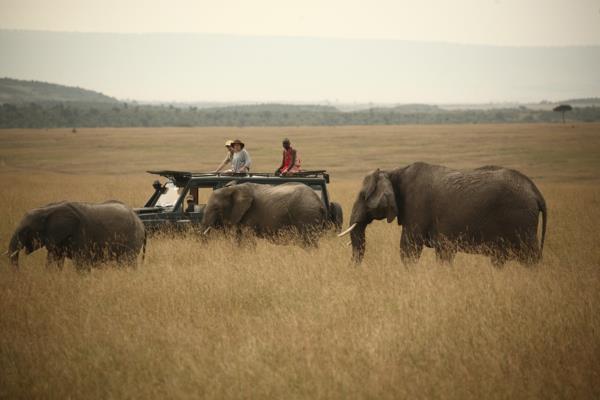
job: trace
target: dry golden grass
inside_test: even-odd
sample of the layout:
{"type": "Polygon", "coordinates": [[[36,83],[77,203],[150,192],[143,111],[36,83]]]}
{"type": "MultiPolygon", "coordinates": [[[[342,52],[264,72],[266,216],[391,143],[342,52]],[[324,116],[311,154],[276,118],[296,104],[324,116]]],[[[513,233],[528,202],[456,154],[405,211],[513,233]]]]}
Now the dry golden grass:
{"type": "Polygon", "coordinates": [[[549,211],[548,233],[543,263],[531,270],[512,262],[498,271],[483,257],[459,254],[453,267],[438,265],[428,249],[418,264],[408,269],[400,263],[398,248],[400,228],[395,224],[375,223],[367,230],[367,255],[360,269],[349,264],[350,249],[333,235],[323,238],[317,251],[259,241],[256,248],[235,248],[227,236],[204,244],[192,237],[152,237],[145,263],[136,270],[105,268],[80,275],[68,264],[63,272],[44,270],[45,250],[21,258],[21,270],[12,272],[4,258],[0,262],[0,398],[148,398],[197,397],[220,398],[509,398],[537,397],[598,398],[600,394],[600,254],[597,230],[600,223],[600,124],[582,125],[500,125],[302,128],[108,129],[69,131],[0,131],[0,173],[4,188],[0,193],[0,249],[5,249],[14,227],[27,209],[61,199],[96,201],[117,198],[137,207],[150,195],[152,178],[141,171],[161,167],[201,170],[213,167],[223,158],[222,141],[236,135],[246,140],[257,170],[273,171],[280,160],[279,139],[288,135],[301,151],[307,168],[327,167],[332,173],[331,193],[348,214],[363,174],[376,167],[390,168],[420,159],[460,168],[493,163],[517,168],[533,177],[547,199],[549,211]]]}

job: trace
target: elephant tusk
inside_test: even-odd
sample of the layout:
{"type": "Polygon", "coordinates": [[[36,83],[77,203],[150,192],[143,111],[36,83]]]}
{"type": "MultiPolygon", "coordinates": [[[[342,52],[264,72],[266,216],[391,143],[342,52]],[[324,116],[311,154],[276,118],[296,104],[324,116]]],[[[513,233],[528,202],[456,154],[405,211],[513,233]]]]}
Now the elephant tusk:
{"type": "Polygon", "coordinates": [[[210,225],[202,234],[203,235],[207,235],[208,233],[211,229],[210,225]]]}
{"type": "Polygon", "coordinates": [[[352,242],[350,241],[346,243],[346,246],[351,246],[352,242]]]}
{"type": "MultiPolygon", "coordinates": [[[[11,254],[10,254],[9,258],[12,258],[18,254],[20,250],[17,250],[15,251],[11,254]]],[[[8,253],[8,252],[9,251],[5,252],[8,253]]]]}
{"type": "Polygon", "coordinates": [[[354,223],[353,225],[348,228],[348,229],[343,232],[339,234],[338,233],[338,237],[342,237],[348,234],[349,233],[356,227],[357,223],[354,223]]]}

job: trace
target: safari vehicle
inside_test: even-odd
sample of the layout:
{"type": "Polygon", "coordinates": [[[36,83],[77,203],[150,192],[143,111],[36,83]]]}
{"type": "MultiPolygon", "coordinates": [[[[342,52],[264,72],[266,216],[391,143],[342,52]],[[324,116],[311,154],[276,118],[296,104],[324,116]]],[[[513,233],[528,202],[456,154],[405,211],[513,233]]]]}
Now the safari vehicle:
{"type": "Polygon", "coordinates": [[[305,184],[314,190],[323,201],[327,214],[327,218],[336,230],[340,231],[343,223],[343,215],[341,206],[337,203],[331,202],[327,188],[329,181],[329,175],[324,171],[314,171],[300,172],[290,176],[279,176],[268,173],[207,173],[162,170],[146,172],[166,178],[165,183],[155,179],[153,185],[154,191],[144,206],[135,210],[149,233],[162,232],[199,227],[203,217],[204,208],[212,191],[230,185],[249,182],[261,184],[276,185],[291,182],[296,182],[305,184]]]}

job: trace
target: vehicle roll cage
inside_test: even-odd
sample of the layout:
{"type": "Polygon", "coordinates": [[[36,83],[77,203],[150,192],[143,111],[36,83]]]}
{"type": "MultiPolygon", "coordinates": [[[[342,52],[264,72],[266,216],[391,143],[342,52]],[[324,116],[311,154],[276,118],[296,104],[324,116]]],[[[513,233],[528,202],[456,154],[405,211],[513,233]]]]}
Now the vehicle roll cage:
{"type": "Polygon", "coordinates": [[[162,170],[149,170],[148,173],[158,175],[166,178],[174,182],[179,186],[183,186],[188,180],[195,178],[229,178],[233,177],[240,178],[244,178],[261,177],[286,180],[284,179],[305,178],[323,178],[327,184],[329,182],[329,174],[324,170],[305,171],[297,172],[292,175],[287,176],[277,175],[273,173],[255,172],[244,173],[222,172],[215,173],[213,172],[198,172],[184,171],[162,170]]]}
{"type": "MultiPolygon", "coordinates": [[[[148,173],[161,176],[167,179],[178,187],[184,189],[184,192],[176,202],[172,208],[177,209],[183,206],[183,200],[184,196],[201,182],[220,184],[221,185],[233,181],[240,183],[245,182],[250,182],[268,184],[281,184],[287,182],[297,182],[306,184],[310,186],[315,185],[324,185],[324,183],[329,183],[329,174],[324,170],[298,172],[291,175],[283,176],[272,173],[238,173],[224,172],[220,173],[165,170],[149,170],[148,173]]],[[[155,191],[144,207],[152,207],[163,191],[167,183],[163,184],[156,180],[153,184],[155,191]]],[[[327,192],[322,194],[324,202],[328,207],[329,201],[327,192]]],[[[193,195],[196,200],[197,193],[193,195]]]]}

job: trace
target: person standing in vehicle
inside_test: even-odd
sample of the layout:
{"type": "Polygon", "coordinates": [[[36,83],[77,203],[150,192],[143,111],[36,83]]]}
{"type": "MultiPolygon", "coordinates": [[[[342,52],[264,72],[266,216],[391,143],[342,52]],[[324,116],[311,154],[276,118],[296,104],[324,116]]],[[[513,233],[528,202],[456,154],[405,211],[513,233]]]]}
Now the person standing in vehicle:
{"type": "Polygon", "coordinates": [[[244,149],[245,145],[241,140],[237,139],[232,142],[232,146],[234,150],[232,161],[232,172],[237,173],[246,173],[250,171],[251,163],[251,159],[249,153],[244,149]]]}
{"type": "Polygon", "coordinates": [[[280,166],[276,172],[277,175],[290,175],[297,172],[301,172],[301,161],[297,150],[292,148],[290,140],[287,138],[285,138],[282,143],[283,147],[283,155],[282,162],[280,166]]]}
{"type": "Polygon", "coordinates": [[[234,151],[232,145],[233,141],[228,139],[225,143],[225,147],[227,148],[227,153],[226,157],[216,170],[213,172],[220,172],[227,164],[231,164],[234,153],[234,151]]]}

